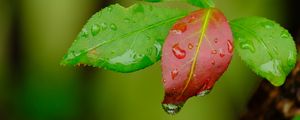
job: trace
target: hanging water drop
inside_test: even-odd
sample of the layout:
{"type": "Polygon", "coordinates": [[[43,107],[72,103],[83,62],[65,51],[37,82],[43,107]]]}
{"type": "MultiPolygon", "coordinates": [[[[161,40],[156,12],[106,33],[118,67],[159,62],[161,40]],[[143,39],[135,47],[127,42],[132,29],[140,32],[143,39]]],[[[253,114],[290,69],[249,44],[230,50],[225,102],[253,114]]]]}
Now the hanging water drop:
{"type": "Polygon", "coordinates": [[[175,105],[177,104],[162,104],[162,106],[165,112],[171,115],[175,115],[176,114],[180,111],[183,106],[183,104],[175,105]]]}
{"type": "Polygon", "coordinates": [[[174,80],[175,78],[178,74],[179,73],[177,69],[176,69],[172,71],[171,74],[172,79],[174,80]]]}
{"type": "Polygon", "coordinates": [[[174,45],[172,49],[172,51],[175,57],[179,59],[181,59],[185,58],[186,54],[186,51],[180,48],[178,43],[174,45]]]}
{"type": "Polygon", "coordinates": [[[177,34],[181,34],[185,32],[187,30],[187,26],[186,23],[182,22],[180,23],[175,24],[171,31],[177,34]]]}
{"type": "Polygon", "coordinates": [[[93,26],[92,24],[91,31],[92,35],[95,36],[100,32],[100,26],[98,24],[94,24],[93,26]]]}
{"type": "Polygon", "coordinates": [[[160,43],[156,41],[155,40],[155,44],[154,44],[157,58],[160,58],[160,55],[162,47],[160,43]]]}
{"type": "Polygon", "coordinates": [[[233,45],[231,41],[229,39],[227,42],[228,52],[231,53],[233,52],[233,45]]]}
{"type": "Polygon", "coordinates": [[[296,66],[295,65],[296,60],[295,57],[292,56],[294,56],[292,51],[291,53],[290,51],[288,58],[288,66],[292,67],[296,66]]]}
{"type": "Polygon", "coordinates": [[[111,24],[110,27],[111,30],[116,31],[117,30],[117,26],[115,24],[111,24]]]}

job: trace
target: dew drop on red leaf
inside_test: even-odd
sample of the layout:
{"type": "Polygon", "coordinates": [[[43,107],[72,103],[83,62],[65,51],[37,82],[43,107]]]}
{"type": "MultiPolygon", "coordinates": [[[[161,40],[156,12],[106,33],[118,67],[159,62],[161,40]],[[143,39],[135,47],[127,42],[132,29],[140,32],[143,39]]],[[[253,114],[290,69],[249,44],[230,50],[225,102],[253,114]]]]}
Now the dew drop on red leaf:
{"type": "Polygon", "coordinates": [[[212,60],[211,63],[213,65],[215,65],[216,61],[214,60],[212,60]]]}
{"type": "Polygon", "coordinates": [[[181,34],[185,32],[187,29],[187,24],[183,22],[182,22],[175,24],[172,29],[171,31],[177,34],[181,34]]]}
{"type": "Polygon", "coordinates": [[[215,41],[213,42],[218,43],[218,39],[217,38],[213,40],[215,41]]]}
{"type": "Polygon", "coordinates": [[[171,74],[172,79],[174,80],[175,78],[178,74],[179,73],[177,69],[176,69],[172,71],[171,74]]]}
{"type": "Polygon", "coordinates": [[[180,48],[178,43],[174,45],[172,49],[172,51],[175,57],[179,59],[181,59],[185,58],[186,54],[186,51],[180,48]]]}
{"type": "Polygon", "coordinates": [[[193,23],[196,19],[196,17],[195,16],[191,16],[189,20],[188,19],[188,23],[193,23]]]}
{"type": "Polygon", "coordinates": [[[233,45],[231,41],[229,39],[227,42],[228,52],[231,53],[233,52],[233,45]]]}
{"type": "Polygon", "coordinates": [[[221,58],[222,56],[222,59],[225,55],[223,51],[221,49],[219,54],[221,58]]]}
{"type": "Polygon", "coordinates": [[[215,83],[221,76],[227,68],[232,58],[233,47],[232,42],[233,36],[228,22],[222,12],[214,8],[207,9],[201,9],[193,12],[189,15],[183,18],[176,23],[170,31],[168,36],[164,44],[162,52],[162,65],[163,79],[165,79],[164,85],[165,93],[164,99],[162,102],[164,110],[169,114],[176,114],[187,100],[191,97],[196,96],[203,96],[209,93],[212,89],[215,83]],[[218,21],[214,20],[218,18],[218,21]]]}
{"type": "Polygon", "coordinates": [[[193,44],[189,43],[188,46],[189,49],[192,49],[194,47],[193,44]]]}
{"type": "Polygon", "coordinates": [[[217,50],[213,50],[212,49],[211,54],[217,54],[217,50]]]}

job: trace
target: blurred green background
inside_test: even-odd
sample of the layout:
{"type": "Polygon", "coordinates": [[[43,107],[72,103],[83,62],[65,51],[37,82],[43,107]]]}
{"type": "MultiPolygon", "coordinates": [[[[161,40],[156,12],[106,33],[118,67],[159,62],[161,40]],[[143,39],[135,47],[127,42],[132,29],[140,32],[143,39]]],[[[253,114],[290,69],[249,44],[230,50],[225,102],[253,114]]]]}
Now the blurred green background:
{"type": "MultiPolygon", "coordinates": [[[[134,73],[124,74],[93,68],[76,68],[59,66],[59,62],[64,54],[70,46],[77,34],[88,19],[92,15],[106,6],[115,3],[119,3],[125,6],[131,5],[135,1],[127,0],[121,0],[117,1],[109,0],[0,0],[0,120],[200,120],[231,120],[238,119],[241,113],[245,111],[245,106],[261,80],[244,65],[236,54],[228,70],[219,81],[212,92],[207,97],[194,97],[187,102],[181,112],[175,116],[170,116],[165,113],[161,107],[160,103],[163,98],[163,87],[161,81],[161,75],[160,62],[146,69],[134,73]]],[[[296,29],[293,24],[295,21],[292,16],[291,9],[292,0],[214,0],[216,4],[225,14],[230,19],[246,16],[263,16],[276,21],[288,28],[294,33],[296,29]]]]}

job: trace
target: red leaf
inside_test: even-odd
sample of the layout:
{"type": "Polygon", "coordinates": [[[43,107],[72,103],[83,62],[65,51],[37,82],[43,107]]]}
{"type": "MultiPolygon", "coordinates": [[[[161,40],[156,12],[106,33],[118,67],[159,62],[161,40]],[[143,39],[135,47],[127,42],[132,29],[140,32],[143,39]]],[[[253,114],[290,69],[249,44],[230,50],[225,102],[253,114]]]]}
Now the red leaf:
{"type": "Polygon", "coordinates": [[[176,23],[171,30],[163,47],[162,65],[165,93],[165,97],[162,103],[165,110],[170,114],[174,114],[178,112],[187,99],[193,96],[204,96],[212,89],[216,81],[217,81],[227,68],[231,60],[233,53],[233,48],[232,41],[233,39],[231,30],[225,17],[221,11],[213,8],[203,9],[191,13],[187,16],[176,23]]]}

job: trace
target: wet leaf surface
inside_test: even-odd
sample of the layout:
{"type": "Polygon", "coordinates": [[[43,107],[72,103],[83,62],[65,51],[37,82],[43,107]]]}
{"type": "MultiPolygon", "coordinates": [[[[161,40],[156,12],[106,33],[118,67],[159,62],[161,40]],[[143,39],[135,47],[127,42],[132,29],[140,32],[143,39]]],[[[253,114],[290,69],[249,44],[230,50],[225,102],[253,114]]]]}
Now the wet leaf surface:
{"type": "Polygon", "coordinates": [[[163,47],[162,66],[165,95],[162,105],[167,113],[172,114],[177,113],[186,101],[189,98],[193,96],[203,96],[209,93],[212,89],[216,81],[217,81],[227,68],[231,60],[233,53],[233,37],[228,23],[224,15],[217,9],[210,8],[208,9],[202,9],[191,13],[187,16],[176,23],[170,31],[166,41],[163,47]]]}
{"type": "Polygon", "coordinates": [[[188,14],[191,9],[179,9],[166,7],[162,7],[142,4],[136,4],[128,8],[125,8],[117,4],[108,7],[95,14],[87,23],[83,28],[72,45],[68,52],[62,60],[61,64],[66,65],[75,65],[82,64],[111,70],[121,72],[131,72],[139,70],[151,65],[161,59],[161,52],[162,44],[167,35],[169,30],[176,21],[188,14]]]}
{"type": "Polygon", "coordinates": [[[248,18],[243,18],[231,21],[230,24],[235,38],[234,43],[239,54],[242,59],[254,72],[270,81],[274,86],[280,86],[284,84],[286,77],[295,66],[297,53],[296,52],[296,47],[292,37],[288,31],[275,22],[264,18],[258,17],[246,17],[248,18]]]}

